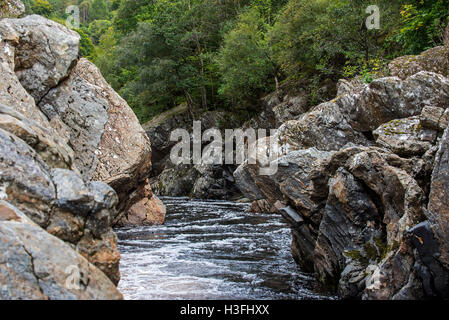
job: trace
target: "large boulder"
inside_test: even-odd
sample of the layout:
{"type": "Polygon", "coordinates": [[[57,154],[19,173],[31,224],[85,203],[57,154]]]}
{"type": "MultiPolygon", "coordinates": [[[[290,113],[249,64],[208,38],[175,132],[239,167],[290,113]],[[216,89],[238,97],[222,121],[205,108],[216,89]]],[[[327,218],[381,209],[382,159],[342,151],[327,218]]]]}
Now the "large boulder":
{"type": "Polygon", "coordinates": [[[1,68],[6,80],[0,84],[0,102],[15,109],[28,119],[32,119],[51,131],[74,150],[73,169],[81,174],[84,179],[102,181],[113,187],[119,195],[119,210],[123,215],[136,203],[147,200],[142,197],[151,166],[151,149],[149,140],[130,107],[106,82],[97,67],[85,59],[78,59],[79,43],[80,38],[78,34],[54,22],[36,15],[20,19],[4,19],[0,22],[1,48],[0,52],[1,68]]]}
{"type": "Polygon", "coordinates": [[[369,132],[376,129],[381,125],[392,120],[410,117],[419,115],[424,107],[429,106],[445,108],[449,101],[449,80],[441,75],[432,72],[422,71],[403,80],[397,77],[391,77],[376,79],[368,85],[364,85],[347,94],[337,97],[335,103],[339,105],[341,111],[347,118],[348,123],[352,126],[353,129],[362,132],[369,132]]]}
{"type": "Polygon", "coordinates": [[[149,183],[144,189],[145,194],[143,195],[143,199],[131,207],[127,214],[124,216],[120,216],[115,225],[127,227],[131,226],[154,225],[159,225],[163,224],[165,220],[166,208],[162,201],[153,194],[149,183]]]}
{"type": "Polygon", "coordinates": [[[392,76],[396,76],[402,79],[405,79],[413,75],[422,71],[427,71],[437,73],[447,77],[449,74],[449,46],[445,45],[429,49],[419,55],[413,56],[412,55],[400,57],[392,61],[389,65],[390,72],[392,76]]]}
{"type": "Polygon", "coordinates": [[[151,148],[149,139],[140,125],[135,115],[127,104],[105,81],[97,67],[85,59],[80,59],[71,71],[68,78],[56,87],[51,89],[39,102],[39,106],[50,120],[50,122],[59,124],[64,128],[61,132],[66,133],[65,137],[75,151],[75,164],[85,179],[102,181],[110,185],[117,191],[120,201],[120,211],[125,212],[141,199],[130,199],[129,195],[139,188],[144,188],[151,166],[151,148]]]}
{"type": "Polygon", "coordinates": [[[89,260],[109,276],[114,283],[118,283],[120,278],[119,269],[120,256],[117,249],[117,239],[112,230],[112,222],[116,217],[117,213],[115,208],[118,201],[116,194],[112,188],[102,182],[85,182],[74,172],[66,169],[52,168],[24,141],[18,137],[0,128],[0,192],[0,198],[8,201],[22,211],[37,224],[48,232],[71,244],[89,260]]]}
{"type": "Polygon", "coordinates": [[[103,300],[122,299],[122,296],[111,281],[99,270],[74,250],[68,244],[46,232],[35,224],[23,213],[16,207],[4,200],[0,200],[0,299],[29,300],[81,300],[92,299],[103,300]]]}
{"type": "Polygon", "coordinates": [[[0,69],[2,76],[0,87],[0,200],[5,200],[25,214],[48,233],[64,241],[102,271],[116,285],[120,279],[119,266],[120,255],[117,249],[117,238],[111,227],[130,209],[135,215],[156,216],[158,223],[162,223],[165,215],[162,204],[153,197],[147,178],[150,171],[151,148],[149,140],[134,114],[124,100],[119,97],[105,81],[96,67],[85,59],[79,59],[79,34],[43,17],[33,15],[20,19],[1,19],[0,24],[0,69]]]}
{"type": "Polygon", "coordinates": [[[68,29],[60,24],[37,15],[32,15],[21,19],[4,19],[1,23],[3,28],[7,28],[16,32],[16,42],[14,45],[14,69],[17,76],[23,87],[38,101],[52,88],[58,85],[67,75],[70,69],[76,62],[78,58],[80,35],[76,32],[68,29]]]}

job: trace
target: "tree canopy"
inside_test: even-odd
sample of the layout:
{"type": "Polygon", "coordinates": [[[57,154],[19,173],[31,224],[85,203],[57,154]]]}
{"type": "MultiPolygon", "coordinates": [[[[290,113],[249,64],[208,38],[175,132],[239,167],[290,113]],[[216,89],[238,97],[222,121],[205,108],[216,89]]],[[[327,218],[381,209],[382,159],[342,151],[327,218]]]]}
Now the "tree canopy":
{"type": "Polygon", "coordinates": [[[239,117],[247,118],[259,110],[259,99],[269,93],[301,89],[307,91],[312,105],[332,97],[338,79],[359,76],[368,83],[378,76],[385,75],[387,63],[397,56],[417,53],[442,43],[442,32],[448,22],[449,0],[249,0],[25,0],[28,13],[34,12],[62,22],[67,18],[66,7],[77,4],[80,14],[81,54],[95,62],[112,85],[130,104],[142,122],[157,114],[184,102],[192,109],[199,110],[223,109],[239,117]],[[365,22],[373,12],[366,9],[375,5],[379,10],[379,28],[368,29],[365,22]],[[331,89],[323,91],[323,86],[331,89]]]}

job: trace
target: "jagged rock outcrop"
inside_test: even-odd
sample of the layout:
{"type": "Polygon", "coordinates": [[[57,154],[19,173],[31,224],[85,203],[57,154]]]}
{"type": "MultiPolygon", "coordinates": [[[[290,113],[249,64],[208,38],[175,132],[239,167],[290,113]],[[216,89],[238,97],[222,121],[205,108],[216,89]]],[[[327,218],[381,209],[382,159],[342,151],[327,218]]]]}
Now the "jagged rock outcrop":
{"type": "Polygon", "coordinates": [[[447,159],[449,88],[447,76],[447,48],[442,46],[417,57],[406,57],[415,61],[413,65],[405,64],[401,58],[390,64],[394,77],[380,78],[367,85],[359,81],[339,81],[337,98],[317,106],[297,118],[281,125],[275,136],[279,144],[280,156],[275,161],[278,168],[277,173],[267,176],[259,175],[260,163],[255,165],[243,164],[234,173],[238,185],[245,197],[253,201],[253,207],[278,212],[284,216],[292,228],[292,254],[303,270],[315,273],[325,289],[338,293],[342,298],[383,299],[416,299],[448,296],[449,262],[447,255],[449,221],[447,213],[447,159]]]}
{"type": "Polygon", "coordinates": [[[392,61],[389,65],[390,72],[392,76],[396,76],[402,79],[405,79],[421,71],[428,71],[440,74],[446,77],[449,75],[449,46],[440,46],[428,50],[417,56],[408,56],[400,57],[392,61]]]}
{"type": "MultiPolygon", "coordinates": [[[[170,152],[177,142],[170,141],[171,132],[176,129],[183,129],[187,130],[192,138],[193,121],[201,121],[201,133],[212,128],[219,128],[221,123],[226,121],[224,113],[212,111],[201,114],[192,114],[188,109],[186,105],[182,105],[159,115],[144,125],[146,131],[152,142],[152,147],[155,155],[152,159],[153,167],[151,175],[151,185],[154,192],[159,195],[164,196],[187,196],[195,198],[212,199],[231,199],[241,195],[235,184],[232,173],[236,168],[231,165],[221,165],[193,164],[193,161],[189,164],[174,165],[170,159],[170,152]]],[[[204,142],[202,147],[206,148],[207,142],[204,142]]],[[[222,134],[223,139],[226,137],[222,134]]]]}
{"type": "MultiPolygon", "coordinates": [[[[11,262],[10,268],[24,271],[24,279],[8,270],[0,278],[3,297],[32,299],[43,298],[53,299],[58,298],[82,299],[89,298],[122,298],[112,284],[117,284],[120,278],[119,267],[120,255],[117,249],[117,238],[111,227],[129,211],[128,217],[144,215],[150,222],[152,214],[157,223],[163,223],[165,212],[161,203],[153,195],[147,179],[151,168],[151,151],[150,142],[131,109],[105,81],[96,67],[86,59],[79,59],[79,34],[43,17],[34,15],[19,19],[0,19],[0,70],[2,77],[0,88],[0,200],[29,217],[36,224],[24,226],[4,224],[4,236],[0,239],[12,246],[21,246],[32,254],[31,265],[41,269],[33,278],[29,273],[29,262],[24,254],[11,262]],[[62,273],[68,265],[79,265],[82,276],[80,291],[65,288],[63,281],[67,276],[62,273]],[[51,257],[51,246],[55,247],[57,257],[51,257]],[[26,233],[35,233],[37,237],[29,238],[26,233]],[[14,276],[19,282],[11,282],[14,276]]],[[[2,258],[9,260],[10,254],[6,252],[2,258]]],[[[10,216],[11,211],[3,211],[5,215],[10,216]]]]}
{"type": "Polygon", "coordinates": [[[5,36],[3,41],[5,61],[4,67],[11,75],[5,85],[2,103],[17,107],[25,117],[36,119],[43,127],[52,127],[73,149],[75,153],[74,165],[86,180],[99,180],[107,183],[115,189],[119,196],[119,211],[124,213],[139,201],[147,201],[139,196],[145,193],[134,191],[145,188],[145,182],[150,170],[151,149],[149,140],[133,112],[126,103],[106,82],[97,68],[85,59],[78,59],[79,34],[40,16],[33,15],[22,19],[4,19],[0,24],[0,29],[5,36]],[[9,93],[15,86],[19,95],[9,93]]]}
{"type": "Polygon", "coordinates": [[[269,94],[260,101],[262,112],[255,117],[246,122],[243,126],[243,128],[264,129],[277,129],[286,121],[297,119],[303,114],[308,111],[310,105],[305,91],[301,90],[296,95],[290,94],[282,94],[280,98],[277,93],[269,94]]]}

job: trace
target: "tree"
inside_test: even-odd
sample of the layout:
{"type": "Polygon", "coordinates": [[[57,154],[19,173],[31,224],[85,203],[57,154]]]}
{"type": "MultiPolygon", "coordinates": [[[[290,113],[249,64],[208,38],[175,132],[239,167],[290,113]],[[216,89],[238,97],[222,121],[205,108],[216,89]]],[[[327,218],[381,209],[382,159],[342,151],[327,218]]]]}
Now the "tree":
{"type": "Polygon", "coordinates": [[[75,29],[80,35],[80,55],[89,59],[92,59],[95,51],[95,48],[90,38],[80,29],[75,29]]]}
{"type": "Polygon", "coordinates": [[[255,99],[259,98],[262,93],[266,93],[275,88],[279,89],[280,66],[275,61],[268,40],[270,25],[266,22],[270,20],[270,15],[263,11],[268,8],[265,6],[253,6],[239,16],[236,26],[225,36],[223,45],[218,54],[217,61],[222,77],[222,83],[219,92],[232,101],[235,105],[248,106],[255,99]]]}
{"type": "Polygon", "coordinates": [[[93,0],[89,10],[89,19],[90,21],[97,20],[103,20],[108,19],[109,15],[109,9],[107,4],[105,0],[93,0]]]}
{"type": "Polygon", "coordinates": [[[427,49],[440,45],[443,41],[444,30],[448,22],[448,15],[449,0],[412,0],[403,5],[401,12],[401,27],[396,34],[394,38],[398,43],[402,45],[406,54],[417,54],[427,49]]]}
{"type": "Polygon", "coordinates": [[[41,15],[47,17],[49,17],[52,12],[52,7],[50,3],[46,0],[33,0],[31,7],[31,9],[33,12],[33,13],[41,15]]]}

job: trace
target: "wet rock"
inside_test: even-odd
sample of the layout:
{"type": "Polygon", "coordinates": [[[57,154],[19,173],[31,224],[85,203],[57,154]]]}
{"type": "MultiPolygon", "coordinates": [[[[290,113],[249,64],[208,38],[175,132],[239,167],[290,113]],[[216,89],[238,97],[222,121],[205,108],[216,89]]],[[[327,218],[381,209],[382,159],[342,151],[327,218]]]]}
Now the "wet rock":
{"type": "Polygon", "coordinates": [[[156,197],[153,193],[149,185],[147,185],[145,189],[146,189],[146,194],[144,198],[139,202],[133,205],[128,212],[126,216],[122,217],[117,224],[119,226],[123,226],[127,227],[131,226],[148,225],[159,225],[163,224],[165,220],[166,208],[163,204],[161,200],[156,197]]]}
{"type": "Polygon", "coordinates": [[[175,166],[166,169],[152,182],[151,186],[154,192],[159,195],[164,196],[185,196],[190,195],[196,180],[198,176],[198,172],[190,165],[181,165],[175,166]]]}
{"type": "Polygon", "coordinates": [[[51,300],[122,299],[122,296],[111,281],[99,270],[76,252],[67,244],[46,232],[30,221],[26,217],[20,210],[4,201],[0,201],[0,210],[10,210],[17,218],[8,220],[0,219],[0,299],[51,300]]]}
{"type": "Polygon", "coordinates": [[[270,213],[272,212],[272,208],[266,199],[259,199],[261,200],[256,200],[252,202],[250,208],[246,211],[253,213],[270,213]]]}

